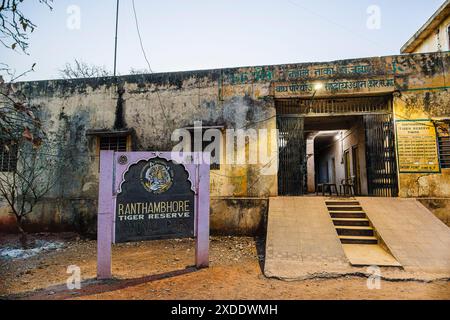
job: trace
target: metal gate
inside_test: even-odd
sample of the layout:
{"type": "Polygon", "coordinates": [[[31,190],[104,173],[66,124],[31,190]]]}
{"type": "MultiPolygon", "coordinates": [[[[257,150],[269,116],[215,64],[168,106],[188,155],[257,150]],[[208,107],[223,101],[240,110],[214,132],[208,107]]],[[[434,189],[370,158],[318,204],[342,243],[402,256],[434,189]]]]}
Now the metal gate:
{"type": "Polygon", "coordinates": [[[306,148],[304,138],[304,118],[297,116],[277,116],[277,127],[279,134],[278,142],[279,150],[278,194],[281,196],[291,196],[304,195],[306,188],[306,148]]]}
{"type": "Polygon", "coordinates": [[[375,114],[371,115],[364,115],[365,132],[368,188],[368,192],[370,196],[396,197],[398,194],[397,170],[396,165],[395,146],[394,127],[392,114],[375,114]]]}

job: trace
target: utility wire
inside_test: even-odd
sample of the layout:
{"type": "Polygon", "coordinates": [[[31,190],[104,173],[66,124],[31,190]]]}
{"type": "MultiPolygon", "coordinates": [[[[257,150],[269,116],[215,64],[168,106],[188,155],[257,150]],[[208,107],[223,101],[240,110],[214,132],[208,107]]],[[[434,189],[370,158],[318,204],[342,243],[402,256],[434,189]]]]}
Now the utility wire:
{"type": "MultiPolygon", "coordinates": [[[[148,59],[144,48],[142,39],[140,31],[139,23],[138,19],[134,0],[132,0],[132,5],[134,16],[137,33],[139,39],[141,50],[148,67],[150,73],[153,74],[153,69],[152,71],[151,65],[148,59]]],[[[168,117],[167,117],[165,109],[162,103],[158,87],[156,85],[155,87],[158,100],[161,110],[165,119],[168,124],[170,123],[168,117]]]]}
{"type": "Polygon", "coordinates": [[[153,73],[150,63],[148,59],[144,48],[142,39],[140,31],[139,24],[136,11],[135,5],[135,1],[133,0],[132,0],[132,4],[134,15],[136,28],[140,43],[141,51],[142,49],[143,56],[148,66],[150,73],[153,73]]]}

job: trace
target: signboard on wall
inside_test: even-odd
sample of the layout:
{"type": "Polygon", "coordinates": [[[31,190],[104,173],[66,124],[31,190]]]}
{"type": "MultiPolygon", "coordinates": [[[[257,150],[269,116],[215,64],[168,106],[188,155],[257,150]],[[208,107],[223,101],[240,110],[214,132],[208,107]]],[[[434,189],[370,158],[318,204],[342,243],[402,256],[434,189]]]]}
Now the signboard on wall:
{"type": "Polygon", "coordinates": [[[365,93],[363,94],[392,92],[396,86],[393,78],[385,79],[387,78],[377,78],[375,79],[366,79],[348,80],[344,79],[336,80],[325,80],[296,82],[274,82],[272,88],[274,97],[277,98],[304,97],[309,97],[314,94],[316,85],[321,84],[321,89],[317,90],[317,95],[322,95],[329,96],[342,94],[346,94],[365,93]]]}
{"type": "Polygon", "coordinates": [[[396,120],[397,145],[399,172],[402,173],[439,173],[440,171],[439,159],[437,142],[436,129],[432,121],[428,120],[396,120]]]}

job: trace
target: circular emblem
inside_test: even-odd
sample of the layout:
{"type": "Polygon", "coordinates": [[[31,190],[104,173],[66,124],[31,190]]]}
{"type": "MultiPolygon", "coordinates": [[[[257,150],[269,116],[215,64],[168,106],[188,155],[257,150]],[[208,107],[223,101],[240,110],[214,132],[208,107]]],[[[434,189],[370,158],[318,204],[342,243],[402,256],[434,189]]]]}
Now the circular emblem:
{"type": "Polygon", "coordinates": [[[120,157],[119,155],[118,162],[120,165],[124,165],[127,164],[128,160],[127,156],[125,155],[121,155],[120,157]]]}
{"type": "Polygon", "coordinates": [[[172,186],[173,180],[173,174],[170,168],[165,163],[161,162],[153,161],[144,166],[141,172],[141,182],[143,186],[148,192],[156,194],[160,194],[165,192],[172,186]]]}

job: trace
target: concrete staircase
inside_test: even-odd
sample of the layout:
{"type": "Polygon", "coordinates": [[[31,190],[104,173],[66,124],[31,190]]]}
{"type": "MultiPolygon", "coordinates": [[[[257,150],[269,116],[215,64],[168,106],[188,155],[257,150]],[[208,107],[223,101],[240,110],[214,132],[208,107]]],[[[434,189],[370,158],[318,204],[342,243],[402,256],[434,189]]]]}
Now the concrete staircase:
{"type": "Polygon", "coordinates": [[[331,217],[337,233],[342,244],[365,244],[369,245],[378,244],[378,239],[375,237],[374,230],[369,221],[359,202],[355,200],[343,199],[345,200],[326,200],[326,206],[331,217]]]}

